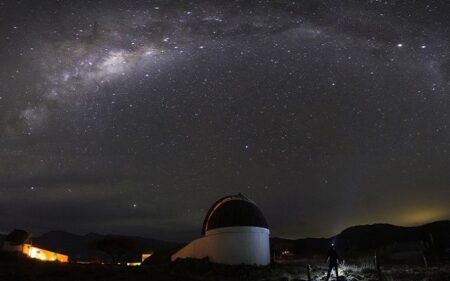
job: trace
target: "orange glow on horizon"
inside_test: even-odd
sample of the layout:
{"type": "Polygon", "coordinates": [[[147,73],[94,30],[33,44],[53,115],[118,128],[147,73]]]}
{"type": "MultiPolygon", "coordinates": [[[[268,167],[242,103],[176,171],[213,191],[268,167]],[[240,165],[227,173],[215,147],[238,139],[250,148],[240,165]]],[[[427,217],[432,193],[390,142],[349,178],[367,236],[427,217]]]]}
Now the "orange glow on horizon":
{"type": "Polygon", "coordinates": [[[423,224],[443,219],[446,217],[446,212],[443,210],[436,208],[422,208],[415,210],[407,211],[398,216],[398,220],[401,224],[408,225],[416,225],[423,224]]]}

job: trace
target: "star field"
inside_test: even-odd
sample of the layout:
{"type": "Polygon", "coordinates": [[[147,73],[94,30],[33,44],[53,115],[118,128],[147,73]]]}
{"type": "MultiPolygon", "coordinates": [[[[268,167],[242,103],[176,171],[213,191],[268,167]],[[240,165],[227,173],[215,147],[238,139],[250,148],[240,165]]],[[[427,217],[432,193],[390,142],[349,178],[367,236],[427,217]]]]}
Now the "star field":
{"type": "Polygon", "coordinates": [[[202,220],[209,206],[219,197],[240,192],[254,200],[266,215],[273,235],[287,237],[330,236],[350,225],[380,222],[411,225],[449,218],[450,170],[450,4],[445,1],[234,1],[223,2],[199,1],[46,1],[0,1],[0,214],[0,230],[22,227],[36,232],[59,229],[83,233],[92,231],[138,235],[175,240],[186,240],[199,235],[202,220]]]}

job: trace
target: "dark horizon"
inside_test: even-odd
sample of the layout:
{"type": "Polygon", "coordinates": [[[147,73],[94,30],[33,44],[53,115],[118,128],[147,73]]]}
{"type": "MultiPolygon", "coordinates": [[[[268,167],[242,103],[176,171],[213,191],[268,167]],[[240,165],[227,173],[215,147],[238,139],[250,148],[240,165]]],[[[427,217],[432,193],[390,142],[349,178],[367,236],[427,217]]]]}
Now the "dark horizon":
{"type": "MultiPolygon", "coordinates": [[[[203,236],[200,232],[195,236],[189,237],[189,239],[185,240],[176,239],[172,240],[168,240],[161,237],[151,237],[143,235],[130,234],[126,234],[117,232],[111,232],[105,233],[93,231],[86,232],[82,233],[60,229],[56,229],[37,232],[34,232],[28,229],[19,227],[15,227],[7,231],[2,231],[0,227],[0,235],[6,235],[10,232],[15,229],[21,229],[30,232],[34,237],[38,237],[44,234],[51,232],[62,232],[84,236],[91,234],[108,235],[131,236],[170,242],[183,243],[187,243],[193,239],[203,236]]],[[[450,219],[444,219],[442,220],[432,221],[421,224],[413,225],[399,225],[379,222],[377,223],[364,224],[347,226],[333,235],[325,236],[318,236],[314,237],[310,236],[300,237],[287,237],[270,235],[271,238],[277,238],[294,240],[305,239],[331,239],[346,230],[355,227],[363,226],[382,225],[388,225],[400,227],[419,227],[432,224],[446,222],[450,222],[450,219]]]]}
{"type": "Polygon", "coordinates": [[[273,235],[283,237],[330,236],[349,226],[376,222],[409,225],[450,218],[450,117],[450,3],[446,1],[303,1],[299,2],[253,1],[212,2],[208,1],[118,1],[82,0],[0,1],[0,193],[0,226],[6,228],[21,227],[35,231],[65,229],[71,232],[121,232],[148,237],[187,240],[199,234],[205,212],[218,198],[241,192],[256,202],[267,218],[273,235]]]}

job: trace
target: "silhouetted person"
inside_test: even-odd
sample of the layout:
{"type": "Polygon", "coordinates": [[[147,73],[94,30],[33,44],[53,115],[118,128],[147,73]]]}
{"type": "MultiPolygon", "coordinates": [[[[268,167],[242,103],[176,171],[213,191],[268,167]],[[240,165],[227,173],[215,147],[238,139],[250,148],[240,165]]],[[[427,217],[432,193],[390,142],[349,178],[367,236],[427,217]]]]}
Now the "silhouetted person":
{"type": "Polygon", "coordinates": [[[336,276],[336,280],[338,280],[338,262],[340,259],[337,252],[335,251],[333,243],[330,247],[328,254],[327,259],[329,263],[329,267],[327,277],[326,281],[327,280],[329,280],[330,275],[333,268],[335,269],[336,276]]]}

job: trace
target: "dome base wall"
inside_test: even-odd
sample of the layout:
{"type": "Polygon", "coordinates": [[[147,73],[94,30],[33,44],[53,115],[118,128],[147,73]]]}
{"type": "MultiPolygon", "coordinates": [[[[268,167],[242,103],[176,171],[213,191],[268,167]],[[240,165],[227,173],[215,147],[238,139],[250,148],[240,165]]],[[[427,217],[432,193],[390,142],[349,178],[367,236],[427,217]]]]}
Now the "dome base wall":
{"type": "Polygon", "coordinates": [[[211,262],[234,265],[242,264],[255,265],[266,265],[270,264],[270,246],[269,237],[270,231],[265,228],[249,226],[241,226],[237,227],[228,227],[210,230],[206,232],[205,236],[193,241],[172,256],[170,260],[174,261],[177,259],[189,258],[200,259],[208,257],[211,262]]]}

